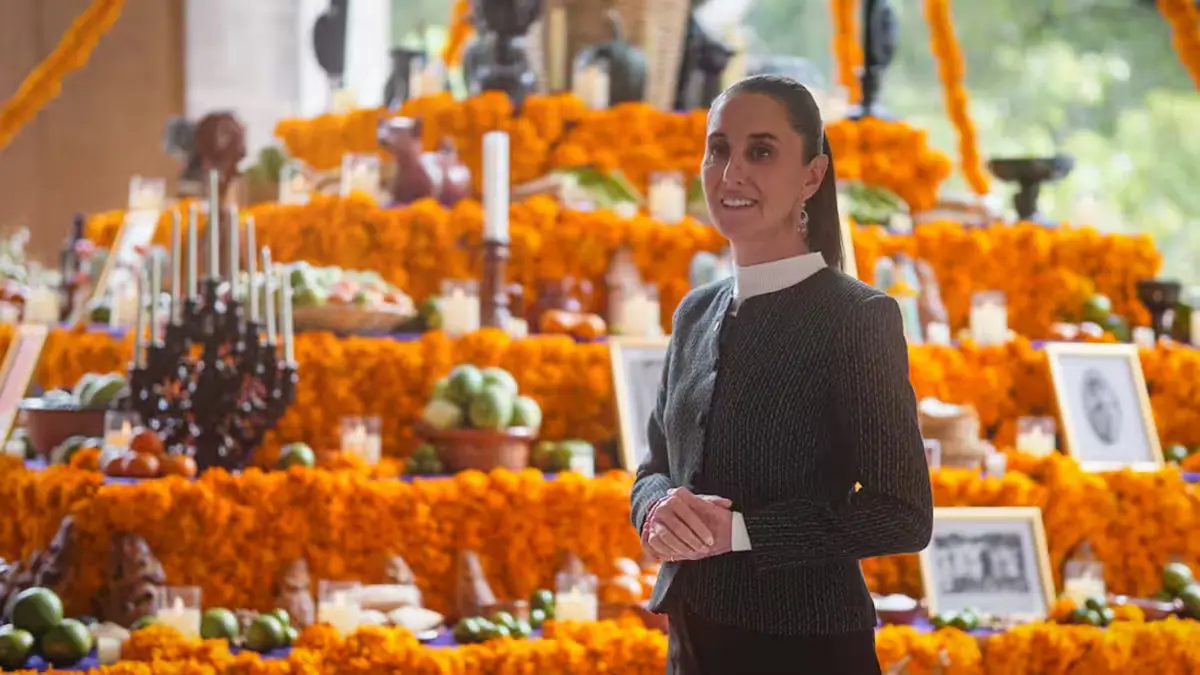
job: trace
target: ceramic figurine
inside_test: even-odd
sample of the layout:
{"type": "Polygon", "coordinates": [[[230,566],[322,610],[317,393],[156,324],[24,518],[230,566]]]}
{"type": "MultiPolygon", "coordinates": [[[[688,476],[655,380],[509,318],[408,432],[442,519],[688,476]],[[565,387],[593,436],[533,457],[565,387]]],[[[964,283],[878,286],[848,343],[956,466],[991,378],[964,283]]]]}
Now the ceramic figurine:
{"type": "Polygon", "coordinates": [[[378,134],[380,144],[395,160],[395,173],[390,184],[390,192],[395,204],[408,204],[423,198],[434,198],[446,206],[451,206],[469,195],[471,190],[471,175],[464,163],[460,160],[454,147],[448,140],[443,141],[442,147],[434,152],[424,152],[422,142],[422,125],[419,119],[403,117],[393,117],[381,123],[378,134]]]}
{"type": "Polygon", "coordinates": [[[128,628],[141,618],[155,614],[159,609],[166,580],[161,563],[155,556],[144,539],[134,534],[119,534],[114,537],[110,548],[106,584],[98,600],[96,615],[103,620],[128,628]]]}
{"type": "Polygon", "coordinates": [[[298,558],[288,563],[281,571],[277,579],[274,590],[276,607],[287,611],[293,625],[300,629],[311,625],[315,618],[315,607],[311,587],[311,579],[306,559],[298,558]]]}

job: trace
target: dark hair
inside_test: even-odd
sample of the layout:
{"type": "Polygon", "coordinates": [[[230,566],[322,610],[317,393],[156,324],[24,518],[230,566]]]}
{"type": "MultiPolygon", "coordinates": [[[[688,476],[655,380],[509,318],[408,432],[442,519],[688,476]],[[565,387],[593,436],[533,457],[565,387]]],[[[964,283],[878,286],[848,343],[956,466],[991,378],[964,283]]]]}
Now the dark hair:
{"type": "Polygon", "coordinates": [[[825,154],[829,159],[828,168],[817,190],[807,203],[806,208],[809,217],[806,241],[809,251],[820,251],[828,266],[841,269],[843,258],[840,215],[839,215],[833,158],[817,103],[808,89],[797,81],[781,75],[765,74],[748,77],[733,84],[714,101],[713,107],[719,106],[726,100],[739,94],[760,94],[770,97],[784,108],[793,129],[805,139],[805,162],[810,162],[820,154],[825,154]]]}

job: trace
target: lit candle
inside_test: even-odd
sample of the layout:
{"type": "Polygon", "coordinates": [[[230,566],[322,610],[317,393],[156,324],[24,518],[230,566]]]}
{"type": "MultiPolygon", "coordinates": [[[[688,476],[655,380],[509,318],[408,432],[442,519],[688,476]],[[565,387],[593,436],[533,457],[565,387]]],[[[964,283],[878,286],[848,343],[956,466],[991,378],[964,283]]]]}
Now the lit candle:
{"type": "Polygon", "coordinates": [[[494,131],[484,134],[483,184],[485,216],[484,229],[484,239],[490,241],[505,242],[509,241],[509,201],[510,197],[509,176],[509,168],[510,154],[509,137],[506,132],[494,131]]]}
{"type": "Polygon", "coordinates": [[[210,277],[217,281],[220,277],[220,271],[219,260],[220,256],[219,247],[219,234],[220,208],[218,191],[219,187],[219,176],[217,170],[211,170],[210,175],[209,214],[208,229],[210,249],[209,254],[210,258],[209,263],[210,277]]]}
{"type": "Polygon", "coordinates": [[[196,299],[198,292],[197,286],[198,266],[198,217],[199,211],[197,203],[191,203],[189,207],[188,232],[188,259],[187,282],[187,299],[196,299]]]}
{"type": "Polygon", "coordinates": [[[576,589],[572,589],[568,591],[556,594],[555,601],[555,619],[559,621],[596,621],[598,617],[598,601],[595,594],[582,592],[576,589]]]}
{"type": "Polygon", "coordinates": [[[162,269],[162,260],[157,249],[151,249],[147,256],[150,267],[149,327],[149,345],[153,346],[157,341],[159,318],[159,302],[161,295],[162,269]]]}
{"type": "Polygon", "coordinates": [[[231,206],[228,217],[229,222],[228,263],[228,271],[230,282],[230,298],[235,301],[241,300],[241,287],[239,275],[240,263],[240,244],[239,217],[237,208],[231,206]]]}
{"type": "Polygon", "coordinates": [[[140,368],[145,367],[144,346],[144,338],[146,294],[150,286],[147,271],[143,265],[139,271],[137,289],[137,297],[136,318],[134,328],[135,335],[134,350],[133,349],[135,367],[140,368]]]}
{"type": "Polygon", "coordinates": [[[182,215],[178,209],[172,209],[171,251],[171,271],[172,275],[171,290],[171,316],[173,322],[178,321],[180,310],[180,299],[182,291],[182,271],[181,267],[182,257],[182,222],[182,215]]]}
{"type": "Polygon", "coordinates": [[[993,451],[985,455],[983,463],[985,475],[992,478],[1002,478],[1006,472],[1007,464],[1007,455],[1000,452],[993,451]]]}
{"type": "Polygon", "coordinates": [[[1048,433],[1039,426],[1034,426],[1018,433],[1016,441],[1016,446],[1019,451],[1038,456],[1045,456],[1056,452],[1056,440],[1053,434],[1048,433]]]}
{"type": "Polygon", "coordinates": [[[249,321],[257,323],[259,311],[259,294],[257,288],[256,226],[254,216],[247,216],[246,221],[247,265],[247,273],[248,277],[247,292],[249,299],[249,321]]]}
{"type": "Polygon", "coordinates": [[[976,298],[971,307],[969,317],[970,332],[975,342],[981,345],[1003,344],[1007,342],[1008,332],[1008,322],[1006,306],[1000,294],[988,293],[986,298],[976,298]]]}
{"type": "Polygon", "coordinates": [[[293,291],[290,280],[290,271],[286,268],[281,271],[280,280],[281,317],[285,363],[290,366],[295,364],[294,341],[294,334],[292,310],[293,291]]]}
{"type": "Polygon", "coordinates": [[[175,597],[173,603],[159,610],[156,615],[156,623],[173,628],[185,637],[196,638],[200,637],[200,631],[202,618],[200,609],[196,607],[187,607],[181,597],[175,597]]]}
{"type": "Polygon", "coordinates": [[[329,598],[321,600],[318,604],[317,613],[317,622],[331,625],[344,636],[351,634],[359,627],[361,619],[361,613],[359,604],[349,600],[344,592],[335,592],[329,598]]]}
{"type": "Polygon", "coordinates": [[[270,248],[264,247],[262,251],[264,295],[265,301],[265,324],[268,343],[273,350],[276,343],[275,306],[275,295],[272,287],[273,272],[270,248]]]}
{"type": "Polygon", "coordinates": [[[443,319],[442,330],[448,335],[454,336],[466,334],[479,330],[480,324],[480,302],[477,294],[465,292],[462,288],[455,287],[447,296],[442,298],[442,315],[443,319]]]}
{"type": "Polygon", "coordinates": [[[648,199],[648,210],[652,218],[670,224],[676,224],[683,220],[686,214],[687,196],[680,174],[660,174],[653,177],[649,190],[648,199]]]}

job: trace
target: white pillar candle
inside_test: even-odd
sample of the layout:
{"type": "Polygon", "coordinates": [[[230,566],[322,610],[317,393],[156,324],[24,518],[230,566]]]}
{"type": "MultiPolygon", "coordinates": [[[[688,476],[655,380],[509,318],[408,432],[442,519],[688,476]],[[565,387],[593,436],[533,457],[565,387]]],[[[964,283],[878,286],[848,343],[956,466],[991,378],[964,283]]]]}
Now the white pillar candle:
{"type": "Polygon", "coordinates": [[[1018,434],[1016,441],[1016,446],[1019,451],[1038,456],[1046,456],[1056,451],[1056,440],[1054,435],[1047,433],[1038,426],[1018,434]]]}
{"type": "Polygon", "coordinates": [[[1001,294],[995,293],[988,293],[986,298],[974,298],[969,316],[970,333],[975,342],[982,346],[1007,343],[1008,331],[1007,309],[1001,294]]]}
{"type": "Polygon", "coordinates": [[[248,279],[246,292],[249,300],[249,321],[257,323],[259,314],[259,294],[257,288],[257,265],[256,228],[254,216],[247,216],[246,223],[247,274],[248,279]]]}
{"type": "Polygon", "coordinates": [[[173,603],[159,610],[156,615],[156,623],[173,628],[186,638],[199,638],[202,620],[200,607],[186,607],[182,598],[176,597],[173,603]]]}
{"type": "Polygon", "coordinates": [[[1157,339],[1153,329],[1147,326],[1138,326],[1133,328],[1131,336],[1133,344],[1143,348],[1152,348],[1156,345],[1157,339]]]}
{"type": "Polygon", "coordinates": [[[295,364],[294,339],[294,332],[292,312],[293,291],[290,280],[290,271],[284,268],[280,276],[280,284],[281,316],[283,343],[286,364],[290,366],[295,364]]]}
{"type": "Polygon", "coordinates": [[[187,299],[196,299],[198,292],[197,278],[198,274],[198,218],[199,210],[196,203],[189,204],[188,236],[187,295],[187,299]]]}
{"type": "Polygon", "coordinates": [[[987,477],[996,478],[1002,478],[1006,472],[1007,462],[1007,456],[1000,452],[993,451],[984,456],[984,470],[987,477]]]}
{"type": "Polygon", "coordinates": [[[585,593],[578,590],[572,590],[558,593],[555,598],[555,619],[559,621],[596,621],[598,617],[598,601],[595,594],[585,593]]]}
{"type": "Polygon", "coordinates": [[[686,216],[687,204],[687,194],[681,175],[673,173],[652,176],[648,194],[647,209],[651,217],[664,223],[677,224],[686,216]]]}
{"type": "Polygon", "coordinates": [[[149,319],[149,344],[152,345],[156,342],[159,322],[159,300],[161,295],[162,269],[163,262],[156,248],[151,250],[145,258],[150,267],[149,319]]]}
{"type": "Polygon", "coordinates": [[[96,640],[97,658],[98,664],[102,667],[113,665],[117,663],[120,659],[121,649],[121,642],[116,638],[105,636],[101,636],[96,640]]]}
{"type": "Polygon", "coordinates": [[[263,247],[262,254],[263,269],[262,273],[263,277],[265,305],[265,325],[268,344],[274,349],[276,342],[276,306],[273,288],[274,275],[270,249],[263,247]]]}
{"type": "Polygon", "coordinates": [[[352,634],[359,626],[361,622],[361,610],[359,604],[350,600],[346,594],[341,592],[332,594],[330,598],[319,601],[317,609],[317,622],[328,624],[336,629],[341,635],[346,636],[352,634]]]}
{"type": "Polygon", "coordinates": [[[510,156],[509,136],[506,132],[495,131],[484,134],[483,185],[485,218],[484,225],[484,240],[504,242],[509,241],[509,210],[510,188],[509,184],[510,156]]]}
{"type": "Polygon", "coordinates": [[[182,215],[178,209],[172,209],[171,249],[171,315],[173,321],[177,321],[181,311],[182,279],[182,215]]]}
{"type": "Polygon", "coordinates": [[[453,336],[461,335],[477,331],[480,326],[480,300],[476,294],[464,292],[462,288],[455,288],[447,295],[442,298],[443,331],[447,334],[453,336]]]}
{"type": "Polygon", "coordinates": [[[236,301],[241,300],[240,267],[240,245],[239,216],[238,211],[235,207],[231,207],[228,215],[229,225],[228,258],[228,272],[230,283],[230,299],[236,301]]]}
{"type": "Polygon", "coordinates": [[[147,293],[149,289],[149,282],[147,270],[144,265],[139,271],[137,290],[137,300],[136,319],[134,325],[134,346],[133,350],[135,367],[140,368],[145,367],[144,344],[145,312],[146,314],[147,293]]]}
{"type": "Polygon", "coordinates": [[[209,264],[210,278],[215,279],[220,279],[220,271],[219,260],[220,256],[219,245],[220,206],[218,193],[219,185],[219,175],[214,169],[210,174],[210,181],[208,233],[209,237],[209,264]]]}

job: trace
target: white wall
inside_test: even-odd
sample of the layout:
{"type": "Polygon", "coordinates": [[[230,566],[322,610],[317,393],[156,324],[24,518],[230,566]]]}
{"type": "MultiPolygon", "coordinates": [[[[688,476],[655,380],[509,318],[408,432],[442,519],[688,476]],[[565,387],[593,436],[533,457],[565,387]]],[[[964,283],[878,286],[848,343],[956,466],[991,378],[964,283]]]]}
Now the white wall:
{"type": "MultiPolygon", "coordinates": [[[[314,20],[327,6],[327,0],[186,0],[185,108],[187,116],[193,120],[215,110],[234,110],[248,127],[247,149],[252,156],[260,148],[273,142],[273,129],[279,118],[316,115],[328,109],[328,83],[313,54],[311,31],[314,20]]],[[[391,0],[350,0],[346,85],[356,92],[360,106],[378,106],[382,101],[382,91],[390,69],[391,0]]]]}

